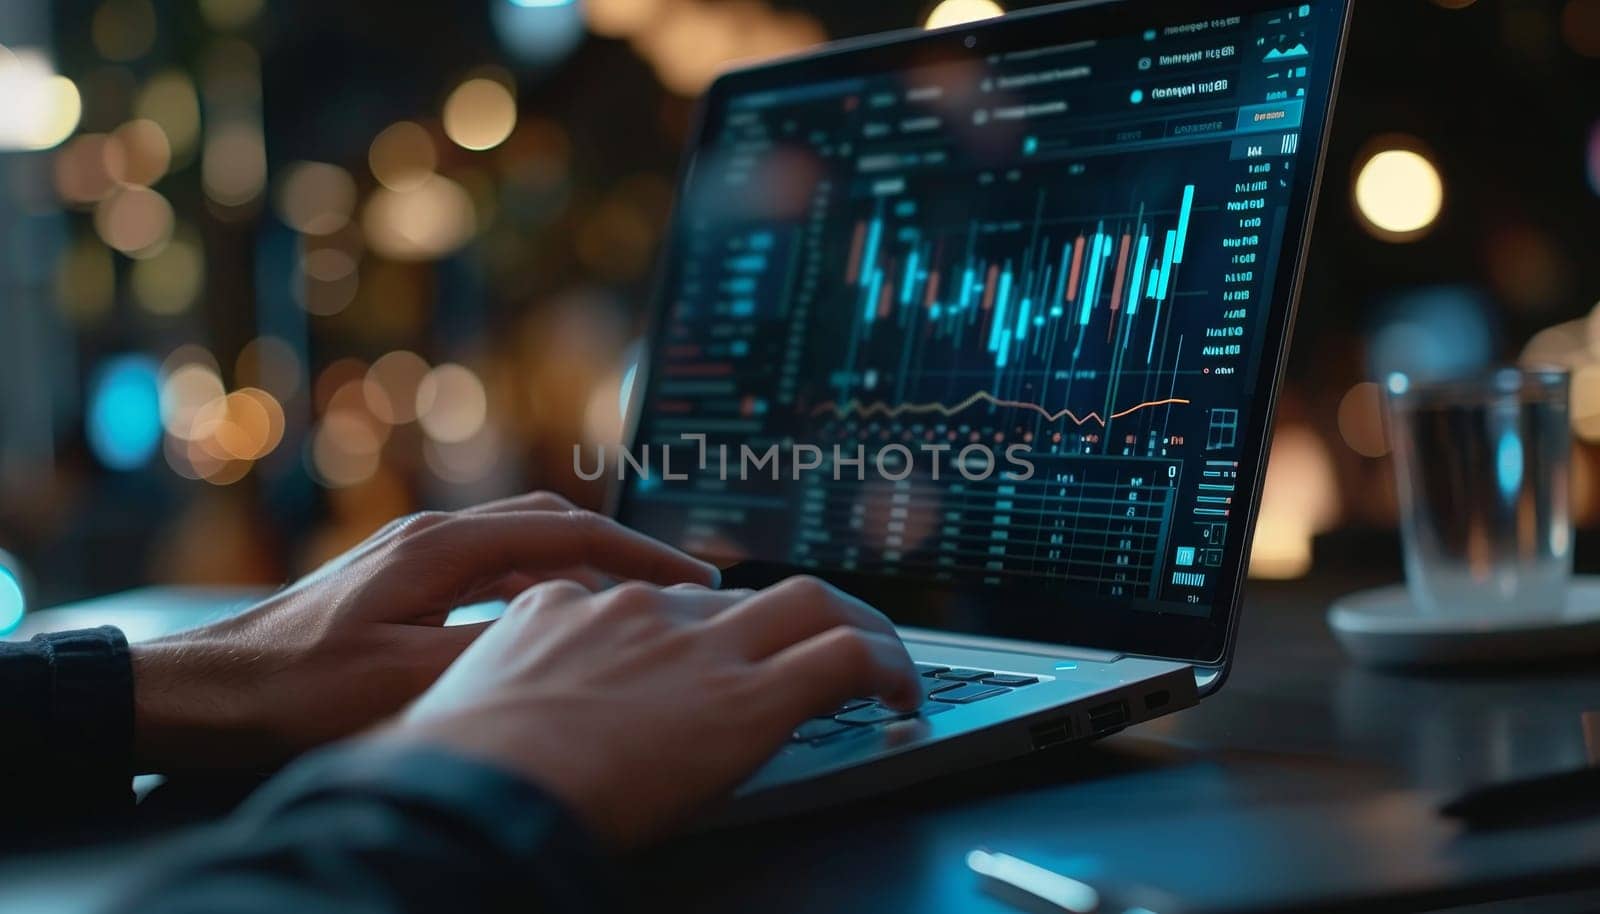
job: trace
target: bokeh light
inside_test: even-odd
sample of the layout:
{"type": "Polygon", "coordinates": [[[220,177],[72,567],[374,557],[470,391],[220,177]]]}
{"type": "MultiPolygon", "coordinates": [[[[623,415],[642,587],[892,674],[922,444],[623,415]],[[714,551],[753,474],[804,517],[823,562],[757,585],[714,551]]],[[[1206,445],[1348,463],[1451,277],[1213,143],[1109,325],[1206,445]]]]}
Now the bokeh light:
{"type": "Polygon", "coordinates": [[[362,224],[368,241],[373,250],[385,257],[401,261],[415,261],[435,259],[453,252],[468,242],[476,231],[476,214],[470,197],[459,184],[440,175],[430,175],[426,180],[404,191],[381,187],[370,198],[364,211],[362,224]]]}
{"type": "Polygon", "coordinates": [[[486,150],[501,144],[514,130],[517,118],[517,104],[512,92],[502,83],[494,79],[480,77],[467,80],[450,93],[443,110],[443,127],[446,134],[453,142],[468,150],[486,150]]]}
{"type": "Polygon", "coordinates": [[[55,288],[56,300],[64,315],[80,326],[92,325],[108,314],[115,303],[115,270],[111,253],[102,243],[91,237],[80,237],[67,248],[57,265],[55,288]]]}
{"type": "Polygon", "coordinates": [[[284,170],[276,199],[277,212],[285,223],[300,232],[313,235],[332,234],[347,225],[356,206],[357,189],[354,179],[346,170],[336,165],[319,162],[295,162],[284,170]]]}
{"type": "Polygon", "coordinates": [[[549,66],[566,57],[582,40],[584,35],[584,20],[577,0],[489,0],[491,22],[498,39],[510,54],[524,64],[536,66],[549,66]]]}
{"type": "Polygon", "coordinates": [[[1354,188],[1354,200],[1357,211],[1372,234],[1386,241],[1410,241],[1422,237],[1438,218],[1443,204],[1444,192],[1442,180],[1437,169],[1424,155],[1411,149],[1391,148],[1372,154],[1359,169],[1354,188]]]}
{"type": "Polygon", "coordinates": [[[137,59],[148,53],[155,40],[157,31],[156,14],[150,0],[104,0],[92,16],[90,33],[95,49],[108,60],[123,62],[137,59]]]}
{"type": "Polygon", "coordinates": [[[194,440],[214,443],[213,451],[221,451],[219,455],[233,460],[256,461],[268,456],[281,442],[285,426],[285,417],[281,405],[269,392],[256,388],[243,388],[210,402],[196,413],[193,435],[194,440]]]}
{"type": "MultiPolygon", "coordinates": [[[[163,369],[160,396],[162,422],[169,435],[190,442],[196,438],[195,428],[197,416],[211,403],[224,397],[226,393],[224,386],[214,367],[200,362],[185,361],[172,367],[163,369]]],[[[166,365],[172,366],[174,359],[170,356],[166,365]]]]}
{"type": "Polygon", "coordinates": [[[123,124],[111,133],[103,151],[107,176],[116,182],[152,186],[166,174],[173,158],[171,145],[162,127],[152,119],[138,118],[123,124]]]}
{"type": "Polygon", "coordinates": [[[153,255],[135,263],[130,275],[130,285],[135,301],[146,311],[154,315],[169,316],[185,312],[196,302],[204,286],[205,268],[203,251],[198,238],[188,231],[180,234],[153,255]]]}
{"type": "Polygon", "coordinates": [[[100,238],[109,246],[133,258],[150,257],[160,252],[174,232],[174,217],[172,207],[163,195],[146,187],[124,186],[116,190],[96,207],[94,223],[100,238]]]}
{"type": "Polygon", "coordinates": [[[69,79],[54,72],[44,54],[31,49],[12,50],[0,46],[0,111],[0,150],[38,150],[51,148],[65,141],[77,127],[82,113],[82,100],[75,84],[69,79]]]}
{"type": "Polygon", "coordinates": [[[371,478],[379,467],[383,440],[369,420],[349,410],[339,410],[328,414],[318,425],[312,436],[310,455],[312,471],[320,483],[329,488],[341,488],[357,485],[371,478]]]}
{"type": "Polygon", "coordinates": [[[935,29],[949,27],[983,20],[1003,15],[1005,10],[994,0],[941,0],[929,14],[924,24],[925,29],[935,29]]]}
{"type": "Polygon", "coordinates": [[[501,435],[493,425],[485,424],[475,435],[461,442],[443,442],[430,439],[423,444],[424,461],[430,470],[442,480],[459,485],[468,485],[485,479],[495,468],[503,449],[501,435]]]}
{"type": "Polygon", "coordinates": [[[76,136],[55,154],[53,174],[57,193],[65,202],[75,204],[92,204],[101,200],[114,189],[116,182],[107,166],[110,141],[105,134],[92,133],[76,136]]]}
{"type": "Polygon", "coordinates": [[[475,373],[460,364],[446,363],[431,370],[418,385],[416,403],[417,417],[425,433],[434,440],[449,443],[465,442],[481,430],[487,418],[487,398],[485,388],[475,373]]]}
{"type": "Polygon", "coordinates": [[[139,93],[134,105],[135,117],[152,120],[161,127],[170,145],[174,162],[187,162],[195,152],[200,135],[200,116],[199,101],[193,82],[188,75],[179,70],[164,70],[152,77],[139,93]]]}
{"type": "Polygon", "coordinates": [[[1466,376],[1487,368],[1495,355],[1494,304],[1482,291],[1470,286],[1439,285],[1406,289],[1379,301],[1368,347],[1368,377],[1385,378],[1398,372],[1417,380],[1443,380],[1466,376]]]}
{"type": "Polygon", "coordinates": [[[1600,441],[1600,365],[1586,364],[1573,373],[1571,380],[1571,397],[1570,408],[1572,429],[1580,439],[1590,442],[1600,441]]]}
{"type": "Polygon", "coordinates": [[[1384,395],[1381,386],[1373,382],[1363,382],[1352,387],[1341,400],[1337,412],[1337,422],[1342,438],[1351,449],[1365,457],[1376,458],[1386,456],[1390,450],[1384,419],[1384,395]]]}
{"type": "Polygon", "coordinates": [[[218,204],[231,207],[245,205],[257,198],[264,188],[266,179],[266,158],[264,142],[259,125],[245,120],[233,120],[214,125],[206,137],[202,163],[202,182],[207,196],[218,204]]]}
{"type": "Polygon", "coordinates": [[[425,359],[413,352],[401,350],[388,353],[374,362],[368,371],[363,383],[363,392],[369,409],[376,417],[390,425],[403,425],[417,420],[418,391],[431,369],[425,359]]]}
{"type": "Polygon", "coordinates": [[[1338,493],[1332,460],[1315,432],[1305,426],[1291,425],[1278,430],[1272,447],[1251,555],[1249,572],[1252,577],[1271,579],[1291,579],[1304,576],[1312,567],[1314,535],[1328,529],[1337,521],[1339,513],[1338,493]]]}
{"type": "Polygon", "coordinates": [[[20,626],[26,612],[26,601],[24,592],[14,572],[8,567],[0,564],[0,636],[7,635],[20,626]]]}
{"type": "Polygon", "coordinates": [[[665,6],[665,0],[584,0],[582,8],[589,29],[597,35],[615,38],[627,38],[652,25],[661,14],[665,6]]]}
{"type": "Polygon", "coordinates": [[[223,31],[227,31],[243,27],[255,19],[261,11],[265,0],[200,0],[199,5],[202,16],[211,27],[223,31]]]}
{"type": "Polygon", "coordinates": [[[234,377],[241,386],[262,388],[281,402],[286,402],[294,398],[301,388],[304,368],[301,359],[293,346],[279,336],[264,335],[251,340],[241,350],[236,360],[234,377]]]}
{"type": "Polygon", "coordinates": [[[143,467],[159,448],[162,436],[162,420],[159,381],[159,365],[150,357],[135,355],[112,357],[102,365],[92,383],[86,419],[86,435],[91,448],[102,464],[114,470],[129,471],[143,467]]]}
{"type": "Polygon", "coordinates": [[[368,156],[369,167],[374,177],[384,186],[394,191],[409,191],[426,181],[437,165],[437,154],[431,134],[423,127],[412,121],[402,121],[391,125],[378,134],[371,145],[368,156]]]}
{"type": "Polygon", "coordinates": [[[627,380],[624,373],[620,372],[603,380],[592,389],[585,408],[583,420],[584,441],[591,446],[614,447],[622,443],[624,432],[625,402],[626,394],[622,389],[627,380]]]}
{"type": "Polygon", "coordinates": [[[296,298],[307,312],[319,316],[331,316],[341,313],[354,301],[359,289],[360,279],[356,259],[338,248],[313,248],[303,252],[300,264],[301,281],[296,289],[296,298]]]}
{"type": "Polygon", "coordinates": [[[328,413],[336,407],[336,397],[347,390],[354,390],[354,399],[337,404],[347,408],[365,409],[361,386],[369,367],[364,361],[354,358],[340,358],[326,365],[317,376],[312,390],[313,404],[318,413],[328,413]]]}

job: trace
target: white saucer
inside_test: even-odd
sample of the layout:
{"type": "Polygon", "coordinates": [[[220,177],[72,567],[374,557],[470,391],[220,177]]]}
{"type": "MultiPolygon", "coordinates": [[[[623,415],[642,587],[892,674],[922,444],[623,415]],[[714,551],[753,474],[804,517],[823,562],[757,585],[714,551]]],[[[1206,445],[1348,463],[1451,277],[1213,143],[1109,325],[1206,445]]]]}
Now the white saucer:
{"type": "Polygon", "coordinates": [[[1574,576],[1563,613],[1540,616],[1480,616],[1419,613],[1403,584],[1350,594],[1335,601],[1328,611],[1328,624],[1343,647],[1360,662],[1376,666],[1402,667],[1506,664],[1526,660],[1592,656],[1600,658],[1600,576],[1574,576]]]}

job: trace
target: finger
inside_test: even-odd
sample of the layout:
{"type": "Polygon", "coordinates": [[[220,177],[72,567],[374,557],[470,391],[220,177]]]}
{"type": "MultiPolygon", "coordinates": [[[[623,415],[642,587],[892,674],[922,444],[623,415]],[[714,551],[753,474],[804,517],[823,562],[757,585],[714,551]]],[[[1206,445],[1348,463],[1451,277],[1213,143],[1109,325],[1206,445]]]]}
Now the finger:
{"type": "Polygon", "coordinates": [[[578,510],[574,504],[556,493],[545,491],[535,491],[477,505],[463,510],[457,513],[465,515],[503,513],[517,511],[571,511],[578,510]]]}
{"type": "Polygon", "coordinates": [[[592,592],[575,582],[568,580],[548,580],[540,583],[526,590],[509,600],[503,619],[528,618],[543,609],[554,607],[566,608],[578,605],[581,601],[593,596],[592,592]]]}
{"type": "Polygon", "coordinates": [[[698,623],[712,619],[751,596],[753,592],[741,590],[718,591],[694,584],[681,584],[663,588],[655,588],[645,584],[632,583],[619,586],[599,596],[594,603],[597,609],[612,601],[631,601],[641,603],[653,610],[688,623],[698,623]]]}
{"type": "Polygon", "coordinates": [[[780,651],[761,665],[760,675],[766,679],[766,689],[779,704],[774,716],[790,724],[830,710],[849,698],[878,695],[887,704],[901,710],[911,710],[921,705],[921,686],[911,658],[898,638],[842,625],[780,651]]]}
{"type": "Polygon", "coordinates": [[[662,584],[715,582],[719,575],[716,568],[602,516],[587,512],[523,512],[458,516],[422,531],[407,545],[420,561],[418,567],[431,567],[435,572],[431,586],[461,593],[467,585],[520,570],[532,574],[548,574],[551,570],[581,565],[619,577],[662,584]]]}
{"type": "Polygon", "coordinates": [[[619,584],[615,578],[588,567],[571,567],[545,572],[515,571],[476,587],[464,594],[458,602],[462,605],[495,600],[509,601],[524,591],[546,581],[566,580],[577,583],[592,592],[599,593],[619,584]]]}
{"type": "MultiPolygon", "coordinates": [[[[441,523],[452,515],[441,512],[420,511],[394,518],[355,546],[316,569],[299,583],[322,578],[379,549],[402,531],[410,527],[441,523]]],[[[470,507],[457,513],[464,515],[499,513],[515,511],[577,511],[573,504],[557,494],[545,491],[535,491],[470,507]]]]}
{"type": "Polygon", "coordinates": [[[759,659],[839,626],[851,626],[895,639],[899,637],[888,619],[866,604],[815,578],[802,576],[788,579],[756,594],[712,623],[720,635],[729,639],[750,659],[759,659]]]}
{"type": "Polygon", "coordinates": [[[398,626],[395,633],[399,655],[405,657],[411,673],[417,677],[416,682],[418,689],[426,688],[464,651],[494,623],[478,622],[455,626],[428,628],[413,626],[398,626]]]}

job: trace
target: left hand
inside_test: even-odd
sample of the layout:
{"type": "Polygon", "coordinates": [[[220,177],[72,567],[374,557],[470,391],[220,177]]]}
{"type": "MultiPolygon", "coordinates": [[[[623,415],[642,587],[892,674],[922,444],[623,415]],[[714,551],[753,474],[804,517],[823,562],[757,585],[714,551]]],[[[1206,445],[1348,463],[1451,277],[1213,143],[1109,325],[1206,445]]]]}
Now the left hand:
{"type": "Polygon", "coordinates": [[[593,591],[620,579],[715,586],[716,568],[548,493],[536,493],[453,513],[422,513],[399,519],[334,561],[240,615],[195,630],[132,646],[135,705],[135,763],[140,771],[264,767],[359,730],[395,712],[432,683],[487,625],[442,626],[451,608],[479,601],[509,598],[542,581],[566,577],[593,591]]]}

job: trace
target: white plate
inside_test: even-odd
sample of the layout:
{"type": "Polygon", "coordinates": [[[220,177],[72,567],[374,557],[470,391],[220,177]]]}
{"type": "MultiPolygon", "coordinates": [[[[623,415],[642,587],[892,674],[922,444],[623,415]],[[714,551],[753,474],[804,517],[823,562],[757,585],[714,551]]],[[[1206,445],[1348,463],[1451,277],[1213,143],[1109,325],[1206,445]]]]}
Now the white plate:
{"type": "Polygon", "coordinates": [[[1352,594],[1335,601],[1328,613],[1328,624],[1343,647],[1359,661],[1376,666],[1446,666],[1472,664],[1499,665],[1528,660],[1600,655],[1600,576],[1575,576],[1568,591],[1566,609],[1559,615],[1476,616],[1418,612],[1402,584],[1352,594]]]}

